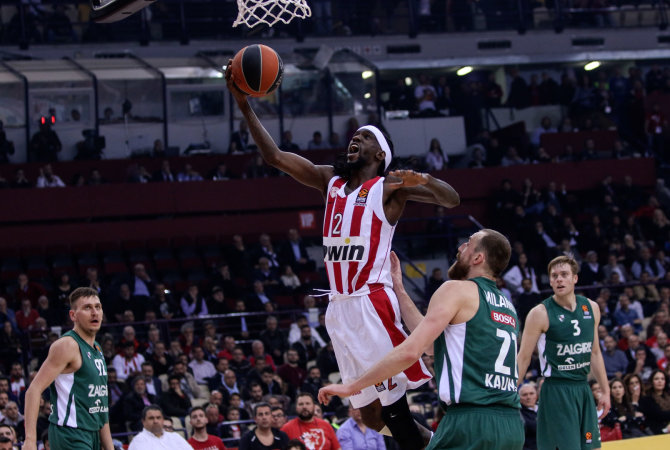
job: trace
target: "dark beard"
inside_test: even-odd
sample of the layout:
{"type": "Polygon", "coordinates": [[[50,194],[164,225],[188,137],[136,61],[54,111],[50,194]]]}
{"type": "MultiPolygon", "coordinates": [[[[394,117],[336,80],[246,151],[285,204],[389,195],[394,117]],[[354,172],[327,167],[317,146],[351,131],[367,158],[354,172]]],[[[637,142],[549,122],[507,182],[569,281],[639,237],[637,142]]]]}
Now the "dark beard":
{"type": "Polygon", "coordinates": [[[450,280],[463,280],[467,279],[467,276],[469,271],[469,267],[462,263],[458,258],[456,260],[448,270],[448,276],[450,280]]]}
{"type": "Polygon", "coordinates": [[[347,150],[337,156],[336,160],[333,166],[334,168],[334,174],[343,178],[347,179],[351,178],[351,175],[359,170],[364,167],[367,163],[367,161],[359,155],[358,159],[354,163],[349,163],[347,159],[348,154],[347,150]]]}
{"type": "Polygon", "coordinates": [[[309,421],[314,417],[314,413],[306,410],[303,410],[302,412],[298,414],[298,418],[303,421],[309,421]]]}

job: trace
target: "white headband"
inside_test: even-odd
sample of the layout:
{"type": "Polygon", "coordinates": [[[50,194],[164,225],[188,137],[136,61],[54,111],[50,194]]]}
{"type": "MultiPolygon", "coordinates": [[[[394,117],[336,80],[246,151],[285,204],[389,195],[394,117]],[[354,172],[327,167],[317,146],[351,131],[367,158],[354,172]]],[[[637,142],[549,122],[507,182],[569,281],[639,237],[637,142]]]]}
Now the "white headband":
{"type": "Polygon", "coordinates": [[[359,128],[357,131],[366,130],[372,132],[375,136],[381,148],[385,153],[385,170],[388,168],[392,160],[392,156],[390,148],[388,143],[382,132],[376,127],[372,125],[367,125],[359,128]]]}

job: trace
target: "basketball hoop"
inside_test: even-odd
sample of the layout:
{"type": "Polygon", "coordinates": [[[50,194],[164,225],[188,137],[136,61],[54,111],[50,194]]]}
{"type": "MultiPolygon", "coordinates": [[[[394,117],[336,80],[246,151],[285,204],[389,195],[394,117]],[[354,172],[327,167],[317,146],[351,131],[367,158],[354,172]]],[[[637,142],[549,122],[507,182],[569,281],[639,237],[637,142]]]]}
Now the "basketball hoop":
{"type": "Polygon", "coordinates": [[[238,15],[233,25],[233,27],[243,24],[251,28],[257,25],[264,23],[271,27],[276,23],[280,21],[287,24],[295,17],[303,19],[311,16],[311,10],[305,0],[237,0],[238,10],[238,15]]]}

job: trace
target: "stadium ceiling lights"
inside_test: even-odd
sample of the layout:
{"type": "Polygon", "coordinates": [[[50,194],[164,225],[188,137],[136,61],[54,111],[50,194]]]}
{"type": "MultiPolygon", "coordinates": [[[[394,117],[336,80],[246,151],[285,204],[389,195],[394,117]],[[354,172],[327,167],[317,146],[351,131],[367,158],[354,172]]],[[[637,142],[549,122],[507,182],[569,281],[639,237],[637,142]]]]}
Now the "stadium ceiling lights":
{"type": "Polygon", "coordinates": [[[584,70],[589,71],[593,70],[599,67],[600,67],[601,63],[598,61],[592,61],[584,65],[584,70]]]}
{"type": "Polygon", "coordinates": [[[365,70],[367,71],[363,71],[362,74],[361,73],[363,79],[368,79],[374,76],[374,72],[370,70],[365,70]]]}
{"type": "Polygon", "coordinates": [[[473,67],[471,66],[464,66],[457,70],[456,74],[459,76],[464,76],[472,72],[473,71],[473,67]]]}

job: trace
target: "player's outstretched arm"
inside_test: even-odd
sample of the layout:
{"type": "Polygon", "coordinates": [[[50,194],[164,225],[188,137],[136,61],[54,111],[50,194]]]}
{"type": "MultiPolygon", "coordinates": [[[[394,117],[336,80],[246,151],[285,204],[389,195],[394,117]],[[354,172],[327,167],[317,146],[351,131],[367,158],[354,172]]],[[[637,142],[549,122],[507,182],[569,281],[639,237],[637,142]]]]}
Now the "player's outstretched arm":
{"type": "Polygon", "coordinates": [[[460,203],[460,196],[450,184],[429,174],[416,172],[411,170],[397,170],[389,172],[389,176],[391,179],[390,187],[399,190],[399,194],[404,194],[406,200],[410,200],[428,203],[434,203],[449,208],[457,207],[460,203]],[[394,177],[399,180],[393,180],[394,177]]]}
{"type": "Polygon", "coordinates": [[[235,88],[231,66],[232,60],[230,60],[225,75],[228,87],[247,123],[250,132],[265,162],[270,165],[288,174],[301,183],[319,190],[325,195],[329,180],[333,175],[333,167],[317,165],[297,154],[280,150],[272,138],[259,120],[248,101],[248,95],[235,88]]]}
{"type": "Polygon", "coordinates": [[[599,306],[596,302],[589,300],[592,309],[594,313],[594,337],[591,352],[591,369],[602,390],[602,394],[599,399],[597,409],[602,412],[599,417],[600,418],[604,417],[610,411],[610,393],[609,384],[603,359],[598,334],[598,329],[600,318],[600,311],[599,306]]]}
{"type": "Polygon", "coordinates": [[[332,384],[320,389],[318,396],[319,401],[324,404],[328,404],[333,394],[342,397],[349,396],[364,388],[386,380],[406,369],[419,359],[425,350],[444,330],[461,308],[468,297],[463,293],[468,291],[463,288],[462,281],[451,281],[444,284],[436,291],[428,308],[427,314],[407,339],[387,354],[376,364],[359,378],[347,384],[332,384]]]}
{"type": "Polygon", "coordinates": [[[42,365],[36,376],[27,389],[25,397],[25,432],[26,438],[22,448],[29,450],[36,449],[36,428],[40,399],[42,393],[55,379],[60,374],[64,371],[69,364],[73,362],[75,355],[79,355],[79,348],[77,343],[71,338],[64,338],[58,340],[52,344],[49,350],[48,357],[42,365]]]}
{"type": "Polygon", "coordinates": [[[526,319],[517,360],[518,368],[518,386],[523,383],[533,353],[541,334],[547,330],[549,324],[546,310],[544,305],[540,304],[531,309],[526,319]]]}
{"type": "Polygon", "coordinates": [[[402,318],[409,331],[412,333],[424,317],[418,309],[413,301],[405,290],[402,278],[402,270],[400,262],[395,252],[390,251],[391,273],[394,291],[398,299],[402,318]]]}

